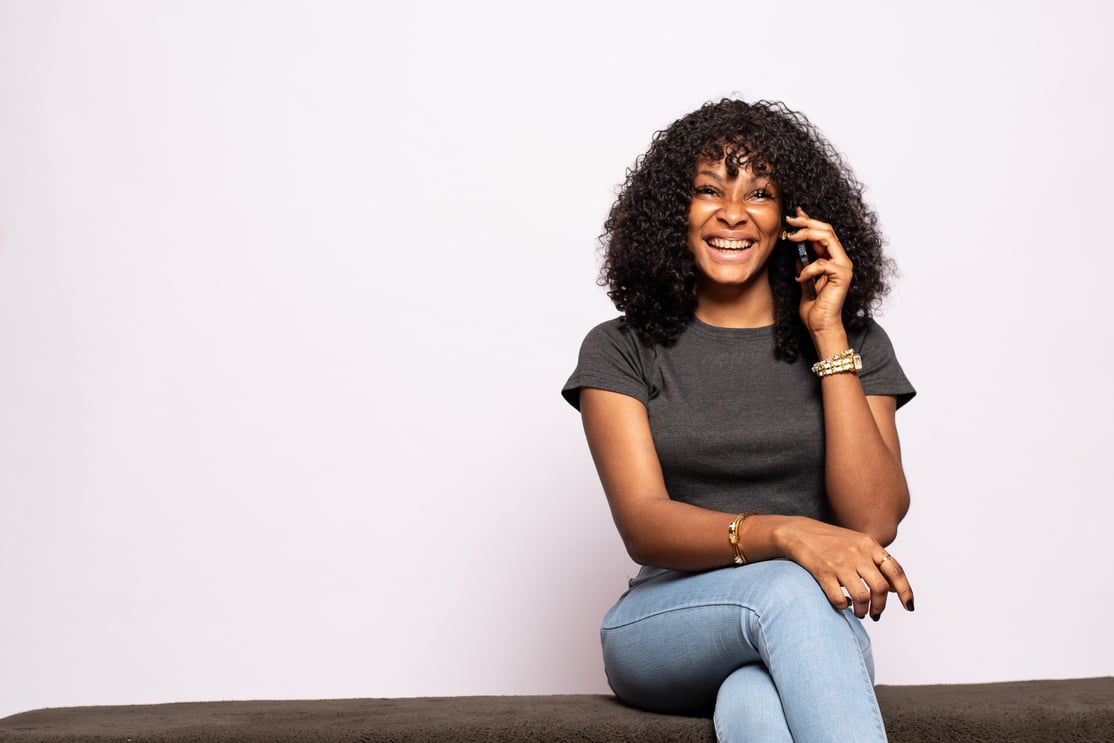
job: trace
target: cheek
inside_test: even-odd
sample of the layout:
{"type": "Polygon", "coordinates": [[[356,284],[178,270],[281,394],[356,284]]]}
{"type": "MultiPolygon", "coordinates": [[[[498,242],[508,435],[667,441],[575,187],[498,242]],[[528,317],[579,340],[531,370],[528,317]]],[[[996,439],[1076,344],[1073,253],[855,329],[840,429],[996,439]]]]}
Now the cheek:
{"type": "Polygon", "coordinates": [[[763,233],[770,234],[776,232],[780,232],[782,218],[779,208],[771,209],[756,209],[749,212],[754,223],[763,233]]]}
{"type": "Polygon", "coordinates": [[[698,228],[702,221],[700,205],[694,202],[690,206],[688,210],[688,227],[690,233],[698,228]]]}
{"type": "Polygon", "coordinates": [[[699,241],[702,227],[704,220],[704,216],[698,207],[694,206],[689,208],[688,217],[688,226],[687,231],[690,248],[695,241],[699,241]]]}
{"type": "Polygon", "coordinates": [[[694,198],[690,201],[687,213],[689,226],[690,230],[700,229],[706,226],[708,222],[713,220],[722,207],[719,202],[694,198]]]}

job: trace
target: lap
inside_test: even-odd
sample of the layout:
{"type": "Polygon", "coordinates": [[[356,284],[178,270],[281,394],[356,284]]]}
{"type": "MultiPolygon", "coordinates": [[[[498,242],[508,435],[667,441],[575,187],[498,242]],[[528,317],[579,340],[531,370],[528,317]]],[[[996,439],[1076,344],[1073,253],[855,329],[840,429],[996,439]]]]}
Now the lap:
{"type": "Polygon", "coordinates": [[[832,609],[819,586],[808,572],[792,561],[773,560],[736,567],[730,567],[698,573],[686,573],[645,567],[632,583],[630,589],[606,615],[603,626],[607,630],[678,611],[700,610],[723,606],[734,607],[767,614],[786,606],[804,604],[832,609]]]}
{"type": "Polygon", "coordinates": [[[771,635],[780,632],[791,637],[832,634],[870,647],[859,621],[833,609],[811,575],[792,561],[776,560],[698,573],[687,573],[646,569],[632,582],[632,587],[606,615],[601,631],[606,669],[612,687],[620,697],[636,705],[664,712],[698,712],[710,709],[722,682],[739,668],[754,663],[770,664],[771,635]]]}

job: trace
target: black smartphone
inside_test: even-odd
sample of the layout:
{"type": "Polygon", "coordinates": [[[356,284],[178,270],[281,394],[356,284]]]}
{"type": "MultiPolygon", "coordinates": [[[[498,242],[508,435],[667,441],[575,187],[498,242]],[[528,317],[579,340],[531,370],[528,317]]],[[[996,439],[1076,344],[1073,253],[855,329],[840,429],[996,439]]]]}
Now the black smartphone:
{"type": "MultiPolygon", "coordinates": [[[[809,265],[815,258],[810,243],[805,241],[801,242],[789,242],[797,250],[796,265],[796,272],[798,276],[805,266],[809,265]]],[[[815,284],[815,279],[808,279],[805,283],[805,287],[810,299],[815,300],[817,296],[815,284]]],[[[787,225],[787,232],[791,234],[795,233],[797,228],[787,225]]]]}

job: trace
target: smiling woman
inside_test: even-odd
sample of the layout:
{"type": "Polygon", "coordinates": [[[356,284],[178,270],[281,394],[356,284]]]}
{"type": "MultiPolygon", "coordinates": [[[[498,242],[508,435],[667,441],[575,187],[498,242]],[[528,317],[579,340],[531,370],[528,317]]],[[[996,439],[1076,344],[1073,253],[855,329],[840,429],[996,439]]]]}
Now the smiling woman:
{"type": "MultiPolygon", "coordinates": [[[[802,114],[790,110],[781,103],[724,101],[701,108],[656,135],[650,147],[633,170],[604,225],[606,248],[600,279],[630,326],[647,342],[669,344],[687,327],[696,308],[698,276],[691,252],[678,248],[687,244],[698,161],[724,162],[728,177],[745,168],[755,176],[772,176],[781,213],[791,218],[799,205],[828,221],[855,267],[854,280],[843,300],[842,317],[848,328],[864,327],[879,299],[886,293],[890,262],[882,253],[882,239],[875,214],[862,201],[862,187],[840,155],[802,114]]],[[[775,330],[778,356],[792,362],[808,344],[798,314],[799,289],[794,270],[794,250],[774,250],[767,265],[775,306],[775,330]]]]}
{"type": "MultiPolygon", "coordinates": [[[[731,303],[731,298],[741,292],[756,289],[764,293],[770,292],[767,276],[768,260],[776,245],[781,228],[781,207],[776,188],[769,176],[756,174],[744,159],[737,166],[729,168],[728,163],[735,164],[735,155],[728,151],[721,160],[701,159],[697,166],[688,220],[688,248],[693,255],[699,276],[698,313],[709,318],[715,313],[714,304],[731,303]]],[[[773,324],[772,312],[765,316],[744,319],[744,323],[773,324]]]]}
{"type": "Polygon", "coordinates": [[[644,567],[605,617],[601,634],[608,681],[619,697],[635,706],[670,714],[712,712],[720,741],[874,741],[886,738],[873,687],[873,657],[861,618],[880,619],[891,592],[912,612],[914,595],[901,565],[885,551],[909,505],[894,412],[914,395],[885,334],[869,314],[885,287],[886,264],[874,215],[862,202],[860,186],[834,150],[803,117],[776,103],[724,100],[687,115],[659,134],[628,179],[605,225],[606,253],[601,277],[622,316],[590,331],[563,394],[581,412],[588,442],[617,527],[630,555],[644,567]],[[794,262],[803,246],[816,258],[797,269],[794,262]]]}

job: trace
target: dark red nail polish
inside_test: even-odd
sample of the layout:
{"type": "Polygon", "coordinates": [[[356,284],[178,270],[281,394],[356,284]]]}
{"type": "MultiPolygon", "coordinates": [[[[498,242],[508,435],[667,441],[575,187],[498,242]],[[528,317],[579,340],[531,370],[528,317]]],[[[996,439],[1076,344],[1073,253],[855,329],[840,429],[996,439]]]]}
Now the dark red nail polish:
{"type": "Polygon", "coordinates": [[[877,622],[880,620],[881,613],[877,613],[872,615],[871,616],[872,621],[877,622]]]}
{"type": "Polygon", "coordinates": [[[906,607],[908,611],[913,612],[914,610],[914,603],[913,599],[911,599],[906,602],[906,607]]]}

